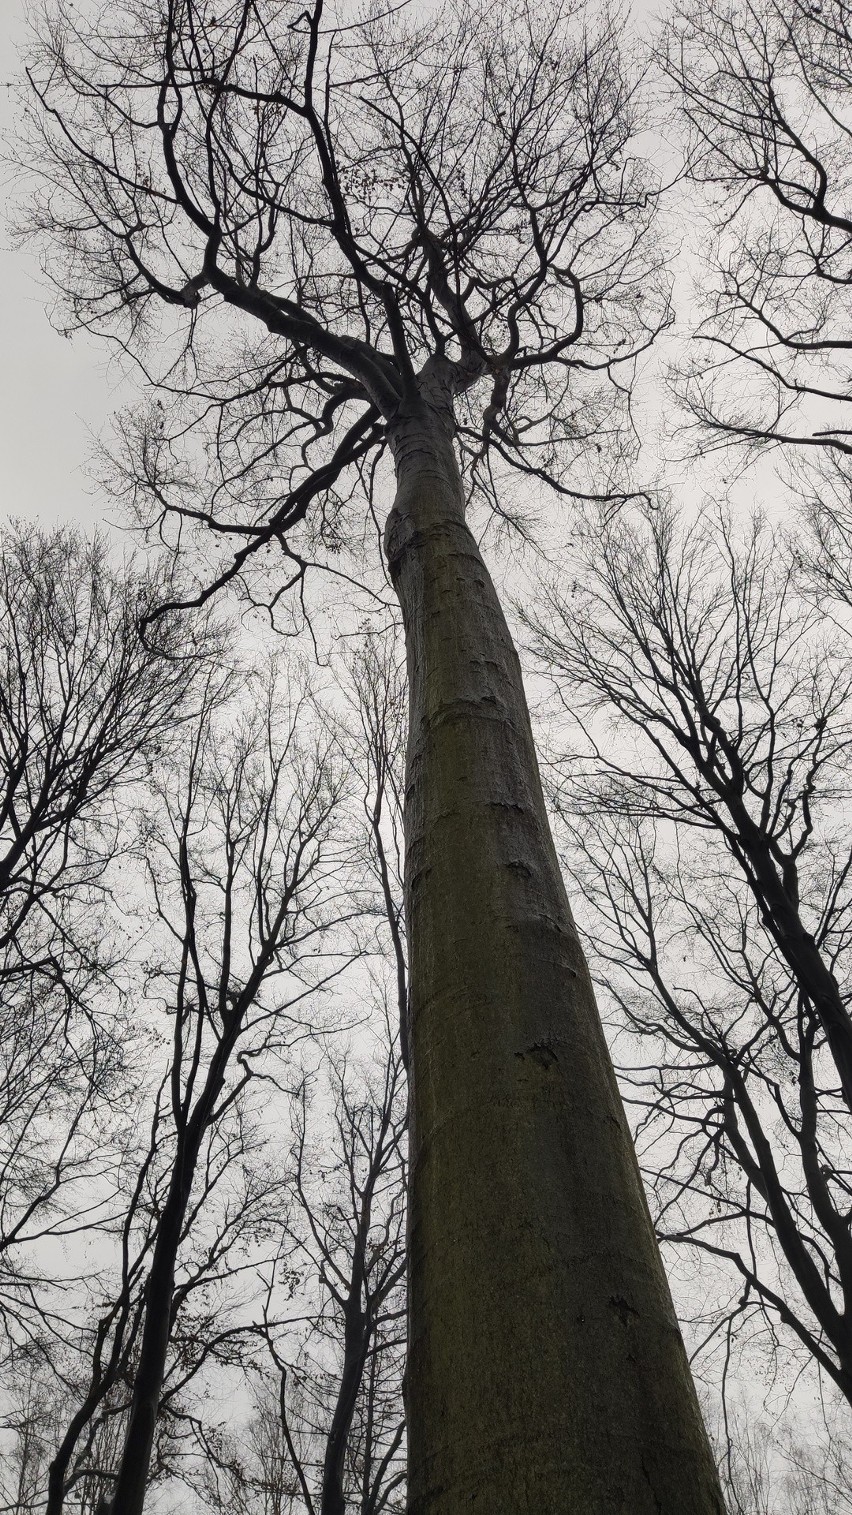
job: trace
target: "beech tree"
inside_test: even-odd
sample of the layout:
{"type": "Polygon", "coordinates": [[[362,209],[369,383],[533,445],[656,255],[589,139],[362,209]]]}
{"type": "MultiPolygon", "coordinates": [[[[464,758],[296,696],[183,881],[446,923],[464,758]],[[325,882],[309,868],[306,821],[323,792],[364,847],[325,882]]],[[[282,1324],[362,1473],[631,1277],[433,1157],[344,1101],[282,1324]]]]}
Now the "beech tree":
{"type": "Polygon", "coordinates": [[[653,237],[655,185],[633,144],[641,120],[637,86],[619,52],[616,23],[572,5],[515,3],[499,13],[459,1],[418,20],[392,9],[359,16],[262,0],[168,0],[156,9],[139,0],[84,13],[61,0],[49,10],[30,64],[33,135],[27,163],[40,159],[43,189],[29,223],[48,239],[64,324],[114,336],[161,387],[149,413],[124,425],[123,479],[138,511],[177,548],[182,530],[205,529],[203,559],[185,557],[171,605],[200,603],[231,580],[276,612],[318,559],[333,569],[342,545],[376,524],[405,627],[410,701],[405,824],[411,1122],[408,1374],[409,1509],[423,1515],[460,1509],[720,1512],[721,1497],[591,988],[549,830],[517,655],[466,509],[474,496],[514,519],[513,476],[570,497],[611,490],[614,461],[629,439],[629,389],[637,358],[668,320],[668,300],[653,237]]]}

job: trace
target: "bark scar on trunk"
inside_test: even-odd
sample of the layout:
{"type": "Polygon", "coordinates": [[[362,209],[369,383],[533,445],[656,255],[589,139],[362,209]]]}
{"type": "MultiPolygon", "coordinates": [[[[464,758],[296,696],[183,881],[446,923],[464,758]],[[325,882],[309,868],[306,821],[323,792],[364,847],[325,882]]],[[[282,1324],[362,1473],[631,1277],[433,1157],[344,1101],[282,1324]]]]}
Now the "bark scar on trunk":
{"type": "Polygon", "coordinates": [[[529,1057],[541,1067],[546,1070],[553,1066],[559,1059],[553,1045],[549,1042],[539,1042],[515,1053],[516,1058],[522,1059],[529,1057]]]}
{"type": "Polygon", "coordinates": [[[630,1324],[631,1318],[639,1319],[639,1311],[620,1295],[610,1296],[609,1303],[610,1307],[615,1311],[622,1323],[626,1327],[630,1324]]]}

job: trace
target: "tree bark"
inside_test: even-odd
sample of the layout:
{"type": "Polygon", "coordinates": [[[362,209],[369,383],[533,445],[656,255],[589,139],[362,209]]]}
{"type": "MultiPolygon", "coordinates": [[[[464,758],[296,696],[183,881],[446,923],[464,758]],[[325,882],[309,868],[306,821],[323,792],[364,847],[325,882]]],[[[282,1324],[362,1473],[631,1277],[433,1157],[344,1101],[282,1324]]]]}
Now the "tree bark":
{"type": "Polygon", "coordinates": [[[409,1515],[718,1515],[724,1507],[593,995],[550,835],[517,655],[491,580],[466,522],[449,415],[422,402],[399,414],[390,429],[398,492],[386,529],[386,555],[404,617],[410,688],[410,727],[406,791],[406,902],[410,960],[411,1126],[409,1351],[407,1373],[409,1515]]]}

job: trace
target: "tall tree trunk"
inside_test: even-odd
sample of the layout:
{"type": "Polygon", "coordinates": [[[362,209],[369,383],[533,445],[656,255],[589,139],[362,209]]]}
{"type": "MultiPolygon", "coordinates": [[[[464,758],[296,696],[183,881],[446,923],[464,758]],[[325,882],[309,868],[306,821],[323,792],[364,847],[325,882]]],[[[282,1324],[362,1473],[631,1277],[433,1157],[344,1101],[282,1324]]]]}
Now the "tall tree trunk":
{"type": "Polygon", "coordinates": [[[386,532],[387,558],[404,617],[410,685],[410,730],[406,795],[406,900],[410,958],[411,1119],[409,1358],[407,1372],[410,1515],[697,1515],[721,1515],[724,1507],[593,995],[550,835],[517,656],[494,588],[465,518],[448,419],[423,402],[400,415],[390,430],[399,487],[386,532]]]}

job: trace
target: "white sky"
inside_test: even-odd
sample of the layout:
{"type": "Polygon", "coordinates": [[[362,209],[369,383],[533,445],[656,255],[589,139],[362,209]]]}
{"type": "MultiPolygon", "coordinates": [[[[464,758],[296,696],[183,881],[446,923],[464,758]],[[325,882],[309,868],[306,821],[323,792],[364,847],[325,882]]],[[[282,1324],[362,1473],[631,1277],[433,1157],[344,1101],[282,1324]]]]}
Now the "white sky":
{"type": "MultiPolygon", "coordinates": [[[[49,297],[40,275],[37,260],[22,250],[11,250],[5,222],[14,199],[14,186],[5,172],[0,180],[3,214],[0,226],[0,334],[3,348],[0,363],[0,519],[17,515],[49,521],[74,519],[91,524],[103,514],[83,471],[89,448],[89,434],[98,433],[120,402],[117,392],[119,376],[102,346],[79,335],[68,341],[51,329],[46,309],[49,297]]],[[[17,48],[24,33],[25,0],[0,0],[0,136],[6,145],[13,123],[14,97],[5,85],[18,74],[17,48]]]]}

